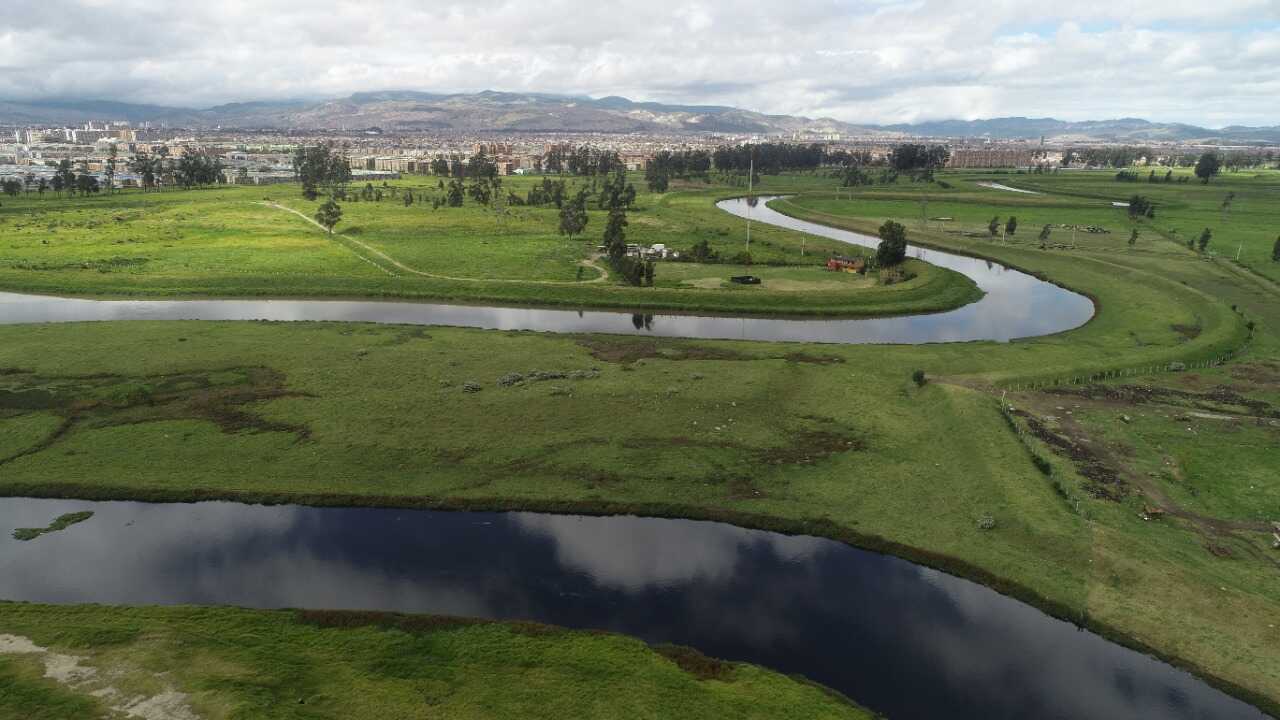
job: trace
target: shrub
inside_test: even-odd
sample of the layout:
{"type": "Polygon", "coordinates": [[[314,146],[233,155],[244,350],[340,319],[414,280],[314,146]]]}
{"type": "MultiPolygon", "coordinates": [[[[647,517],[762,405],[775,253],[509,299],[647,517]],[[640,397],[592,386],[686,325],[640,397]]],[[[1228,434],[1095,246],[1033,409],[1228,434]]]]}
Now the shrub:
{"type": "Polygon", "coordinates": [[[925,371],[918,369],[912,373],[912,381],[919,387],[923,387],[928,382],[925,371]]]}

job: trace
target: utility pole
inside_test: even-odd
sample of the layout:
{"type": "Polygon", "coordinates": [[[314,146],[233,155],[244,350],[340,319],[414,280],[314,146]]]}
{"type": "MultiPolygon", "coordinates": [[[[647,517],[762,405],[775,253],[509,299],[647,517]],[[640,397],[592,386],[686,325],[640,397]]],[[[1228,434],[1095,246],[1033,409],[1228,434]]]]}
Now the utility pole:
{"type": "Polygon", "coordinates": [[[754,153],[749,144],[749,187],[747,207],[746,257],[749,263],[750,244],[751,238],[752,202],[754,199],[753,191],[754,169],[754,153]]]}

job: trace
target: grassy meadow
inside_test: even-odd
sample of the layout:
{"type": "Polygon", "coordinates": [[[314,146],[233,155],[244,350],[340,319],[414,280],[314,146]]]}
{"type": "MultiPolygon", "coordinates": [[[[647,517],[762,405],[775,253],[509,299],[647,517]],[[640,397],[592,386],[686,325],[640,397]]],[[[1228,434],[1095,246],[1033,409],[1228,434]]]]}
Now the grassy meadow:
{"type": "MultiPolygon", "coordinates": [[[[1274,713],[1280,710],[1280,555],[1270,547],[1270,527],[1280,512],[1280,297],[1266,229],[1280,203],[1279,175],[1224,176],[1210,185],[1117,183],[1109,172],[1039,175],[945,173],[940,183],[838,190],[822,175],[767,178],[760,191],[796,194],[771,206],[825,224],[871,232],[887,218],[906,223],[911,241],[999,260],[1092,296],[1099,314],[1079,330],[1029,340],[910,346],[833,346],[310,323],[142,322],[0,327],[0,494],[165,500],[224,498],[251,501],[641,513],[700,518],[835,537],[966,575],[1195,671],[1274,713]],[[1231,355],[1223,366],[1076,383],[1076,378],[1183,363],[1194,365],[1231,355]],[[1157,199],[1156,219],[1134,222],[1109,203],[1138,193],[1157,199]],[[1201,226],[1215,227],[1209,254],[1187,250],[1184,235],[1201,226]],[[1013,238],[991,239],[985,225],[995,215],[1020,219],[1013,238]],[[1054,229],[1044,249],[1036,236],[1044,224],[1105,226],[1109,235],[1054,229]],[[1043,190],[1035,197],[980,187],[983,179],[1043,190]],[[1218,206],[1228,186],[1240,187],[1225,226],[1218,206]],[[1233,240],[1247,244],[1238,264],[1223,251],[1233,240]],[[910,381],[917,368],[930,379],[922,388],[910,381]]],[[[767,293],[719,287],[719,266],[662,265],[656,288],[630,289],[604,283],[529,287],[604,299],[662,292],[720,309],[749,296],[777,311],[832,294],[858,302],[932,283],[927,271],[902,286],[861,287],[861,279],[798,266],[758,267],[767,293]]],[[[215,263],[196,273],[176,266],[205,252],[203,241],[173,254],[173,275],[12,267],[36,257],[36,234],[10,241],[10,231],[29,209],[19,204],[0,226],[0,288],[119,293],[243,294],[229,265],[215,263]]],[[[348,263],[278,284],[277,294],[313,285],[312,294],[381,294],[372,288],[436,280],[392,278],[292,216],[224,191],[208,191],[199,202],[228,202],[307,244],[262,259],[284,269],[318,255],[348,263]]],[[[712,202],[736,189],[684,187],[662,196],[643,195],[630,225],[638,242],[704,237],[729,253],[739,221],[717,215],[712,202]]],[[[349,205],[348,234],[398,259],[454,273],[475,271],[449,255],[483,239],[418,246],[389,230],[399,213],[433,214],[384,202],[349,205]]],[[[546,256],[530,280],[557,281],[590,251],[546,256]]],[[[800,258],[795,234],[761,230],[762,252],[800,258]]],[[[256,234],[234,240],[229,256],[251,265],[256,234]]],[[[78,227],[66,248],[108,250],[78,227]]],[[[307,211],[295,188],[276,188],[276,202],[307,211]]],[[[135,201],[184,203],[177,192],[135,201]]],[[[172,233],[194,233],[185,222],[161,222],[172,233]]],[[[825,251],[811,238],[804,257],[825,251]]]]}
{"type": "Polygon", "coordinates": [[[869,718],[874,716],[823,689],[751,665],[721,662],[675,646],[652,647],[618,635],[572,631],[539,625],[369,613],[243,610],[228,608],[161,608],[57,607],[0,602],[0,717],[30,720],[70,720],[121,716],[125,700],[149,700],[131,716],[159,717],[310,719],[453,717],[457,718],[620,718],[674,716],[689,718],[869,718]]]}
{"type": "MultiPolygon", "coordinates": [[[[343,219],[332,238],[309,221],[320,203],[306,201],[292,185],[143,193],[135,191],[87,198],[21,197],[0,203],[0,287],[14,291],[123,296],[376,296],[468,302],[697,311],[879,315],[937,311],[957,307],[981,297],[973,283],[957,273],[910,262],[911,280],[890,285],[865,282],[865,278],[825,270],[826,256],[861,252],[844,244],[758,224],[753,234],[751,269],[739,264],[659,263],[654,288],[632,288],[606,269],[605,259],[594,259],[605,215],[593,206],[585,236],[570,239],[559,235],[556,207],[508,206],[503,215],[469,200],[462,208],[437,208],[422,199],[407,207],[400,197],[433,197],[441,193],[428,177],[395,182],[381,201],[345,202],[343,219]],[[761,286],[731,286],[728,277],[746,272],[763,277],[761,286]]],[[[715,200],[735,193],[730,189],[696,185],[658,195],[641,191],[629,216],[628,242],[664,243],[683,252],[703,240],[724,259],[732,258],[745,248],[745,223],[713,207],[715,200]]],[[[536,180],[514,177],[505,179],[506,190],[523,195],[536,180]]]]}

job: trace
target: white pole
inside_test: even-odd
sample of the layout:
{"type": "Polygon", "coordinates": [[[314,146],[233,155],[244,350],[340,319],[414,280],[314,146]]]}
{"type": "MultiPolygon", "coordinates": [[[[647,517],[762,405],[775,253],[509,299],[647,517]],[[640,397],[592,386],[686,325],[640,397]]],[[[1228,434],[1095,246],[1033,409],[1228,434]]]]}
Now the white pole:
{"type": "Polygon", "coordinates": [[[751,212],[752,208],[751,204],[753,196],[754,160],[753,153],[750,149],[750,145],[748,145],[749,151],[749,188],[747,208],[746,254],[749,258],[751,233],[751,212]]]}

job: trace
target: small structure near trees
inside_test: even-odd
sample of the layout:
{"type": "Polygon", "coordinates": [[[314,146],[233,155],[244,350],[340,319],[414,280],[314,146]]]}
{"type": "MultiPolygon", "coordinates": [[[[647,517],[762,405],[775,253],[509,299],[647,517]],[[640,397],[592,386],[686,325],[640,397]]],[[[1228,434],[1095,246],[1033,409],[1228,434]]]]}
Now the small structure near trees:
{"type": "Polygon", "coordinates": [[[829,258],[826,264],[826,268],[831,271],[840,271],[852,273],[861,273],[865,272],[866,266],[866,262],[865,258],[854,258],[842,256],[834,256],[829,258]]]}

